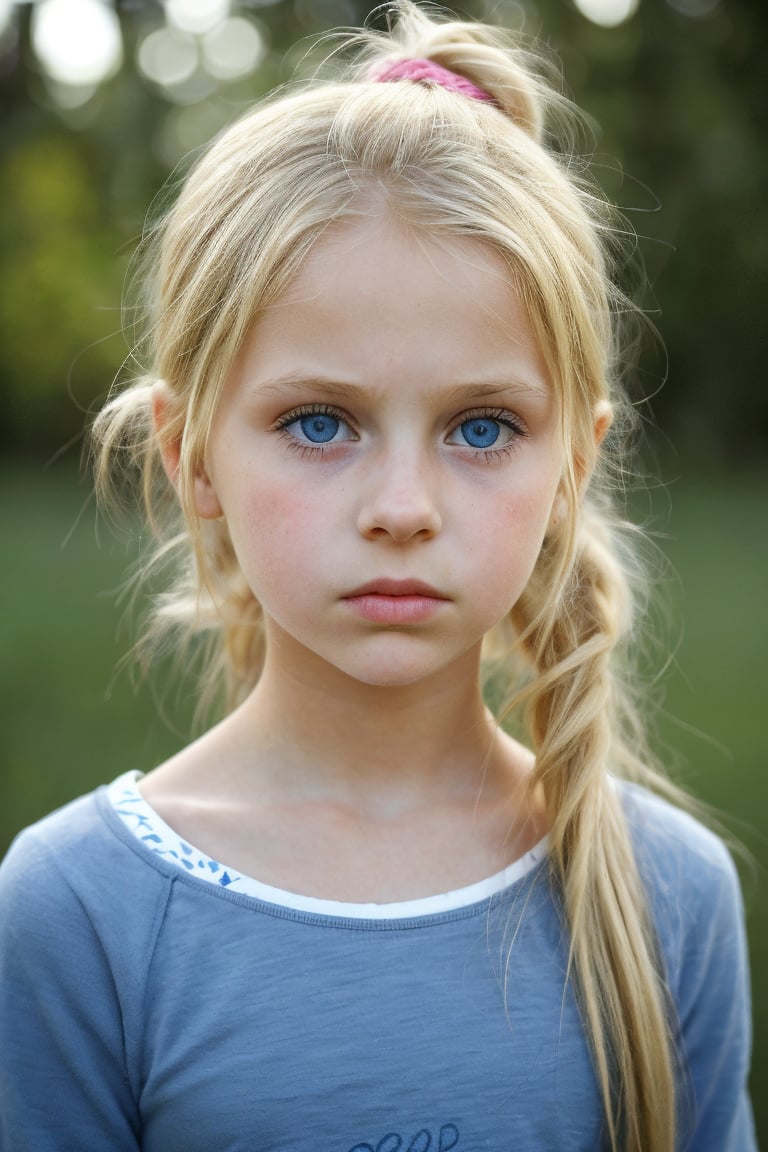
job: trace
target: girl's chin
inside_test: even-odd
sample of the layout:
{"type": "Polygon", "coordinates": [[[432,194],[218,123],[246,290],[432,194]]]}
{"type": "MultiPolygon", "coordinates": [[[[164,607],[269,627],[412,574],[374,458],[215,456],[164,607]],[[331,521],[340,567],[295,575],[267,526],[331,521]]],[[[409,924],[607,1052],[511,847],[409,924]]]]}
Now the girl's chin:
{"type": "Polygon", "coordinates": [[[279,678],[284,675],[309,687],[315,684],[326,692],[335,679],[339,684],[339,692],[349,681],[372,688],[391,689],[414,688],[455,674],[465,682],[468,675],[474,678],[479,664],[482,638],[463,647],[447,644],[428,632],[418,635],[405,629],[401,631],[396,629],[375,631],[369,635],[335,644],[326,637],[315,644],[306,642],[271,622],[267,630],[267,656],[264,673],[279,678]]]}
{"type": "MultiPolygon", "coordinates": [[[[420,689],[455,674],[465,684],[469,672],[468,657],[457,656],[446,660],[409,658],[392,654],[374,659],[334,660],[313,652],[308,664],[315,667],[308,677],[306,665],[302,671],[301,678],[305,683],[317,682],[326,692],[329,684],[336,680],[342,685],[356,684],[372,689],[393,690],[420,689]]],[[[472,657],[472,675],[478,660],[472,657]]]]}

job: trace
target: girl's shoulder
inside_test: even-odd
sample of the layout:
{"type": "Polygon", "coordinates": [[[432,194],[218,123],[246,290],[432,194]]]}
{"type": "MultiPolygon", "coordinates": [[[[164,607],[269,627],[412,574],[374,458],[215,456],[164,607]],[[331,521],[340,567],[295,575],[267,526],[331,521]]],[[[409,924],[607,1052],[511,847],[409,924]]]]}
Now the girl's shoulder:
{"type": "Polygon", "coordinates": [[[712,1004],[716,1001],[718,987],[725,996],[735,986],[746,988],[748,984],[743,902],[737,869],[723,839],[689,813],[637,785],[621,782],[619,787],[635,853],[672,990],[679,1004],[684,1004],[687,997],[706,984],[712,1004]]]}
{"type": "Polygon", "coordinates": [[[13,1057],[5,1060],[0,1126],[15,1147],[60,1148],[66,1140],[64,1129],[73,1136],[67,1147],[134,1149],[138,1123],[136,1103],[141,1090],[139,1071],[146,988],[172,888],[164,875],[144,863],[111,823],[102,788],[59,809],[19,834],[0,866],[0,1051],[13,1057]]]}
{"type": "Polygon", "coordinates": [[[126,862],[117,832],[119,826],[109,818],[110,807],[106,800],[107,786],[100,786],[93,791],[74,799],[25,828],[16,836],[0,866],[0,875],[15,874],[21,870],[29,883],[40,881],[50,882],[58,871],[64,879],[77,875],[86,878],[103,869],[107,860],[113,861],[116,866],[126,862]]]}
{"type": "Polygon", "coordinates": [[[84,945],[86,936],[100,941],[102,948],[108,948],[110,939],[134,945],[138,953],[146,947],[168,897],[169,879],[161,872],[149,866],[133,849],[108,803],[105,787],[74,800],[20,832],[0,865],[0,925],[11,926],[14,936],[37,941],[42,948],[64,930],[71,938],[75,924],[84,945]]]}
{"type": "Polygon", "coordinates": [[[633,840],[633,845],[642,872],[650,869],[665,873],[670,881],[677,875],[681,882],[687,877],[693,882],[703,881],[705,885],[729,882],[735,877],[735,868],[730,854],[722,838],[704,824],[691,813],[637,784],[622,780],[616,783],[633,840]]]}

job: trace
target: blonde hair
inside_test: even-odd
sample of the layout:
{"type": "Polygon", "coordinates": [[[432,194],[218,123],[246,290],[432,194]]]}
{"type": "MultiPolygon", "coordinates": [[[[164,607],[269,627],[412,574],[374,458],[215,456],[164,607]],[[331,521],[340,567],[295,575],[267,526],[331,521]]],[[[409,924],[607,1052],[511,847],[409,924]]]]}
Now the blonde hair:
{"type": "Polygon", "coordinates": [[[138,475],[158,544],[150,566],[171,562],[173,585],[156,600],[150,637],[206,638],[203,673],[208,685],[225,683],[230,704],[246,695],[257,681],[263,659],[261,612],[240,571],[224,520],[200,522],[194,511],[193,490],[224,381],[253,319],[287,284],[328,225],[366,212],[365,195],[374,186],[401,218],[433,235],[473,237],[500,253],[527,308],[559,398],[564,442],[571,447],[564,485],[568,514],[545,542],[532,578],[506,626],[527,669],[525,685],[512,702],[526,705],[529,738],[537,760],[532,785],[543,796],[549,821],[551,881],[570,930],[570,972],[591,1046],[612,1152],[671,1152],[675,1145],[675,1050],[662,966],[624,816],[610,773],[665,787],[642,752],[641,727],[617,672],[617,656],[634,626],[630,552],[621,546],[605,489],[606,457],[595,444],[595,412],[608,401],[618,413],[629,411],[619,395],[619,319],[628,307],[612,283],[610,217],[604,204],[546,133],[553,113],[561,118],[567,104],[543,78],[539,62],[507,34],[480,24],[433,20],[408,0],[392,5],[397,21],[391,34],[359,33],[353,60],[338,79],[318,80],[266,101],[222,135],[196,164],[154,241],[157,256],[148,334],[154,360],[148,376],[116,391],[94,423],[93,436],[97,490],[109,502],[121,475],[138,475]],[[422,82],[374,83],[371,67],[392,55],[427,58],[472,81],[494,99],[489,104],[422,82]],[[155,380],[166,381],[171,415],[156,437],[151,426],[150,394],[155,380]],[[159,463],[161,442],[181,444],[177,501],[159,463]]]}

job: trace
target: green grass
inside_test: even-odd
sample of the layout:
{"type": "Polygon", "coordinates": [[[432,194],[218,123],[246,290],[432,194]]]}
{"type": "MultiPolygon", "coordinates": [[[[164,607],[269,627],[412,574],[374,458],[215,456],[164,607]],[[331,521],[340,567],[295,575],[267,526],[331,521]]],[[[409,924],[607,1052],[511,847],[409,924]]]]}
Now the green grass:
{"type": "Polygon", "coordinates": [[[0,815],[0,849],[20,826],[87,789],[133,767],[147,768],[176,749],[182,739],[160,718],[148,687],[135,691],[130,669],[116,667],[130,645],[130,632],[114,599],[134,550],[97,523],[93,504],[72,470],[55,467],[48,471],[19,466],[2,472],[4,498],[0,519],[5,555],[0,584],[3,590],[3,642],[0,651],[0,678],[4,714],[0,741],[6,802],[0,815]]]}
{"type": "MultiPolygon", "coordinates": [[[[128,670],[115,671],[131,640],[114,597],[134,550],[98,524],[87,491],[68,466],[39,467],[18,463],[0,471],[4,497],[0,514],[4,556],[0,578],[4,618],[0,662],[3,720],[0,733],[5,802],[0,813],[0,853],[18,829],[73,797],[131,768],[147,769],[183,744],[189,709],[183,702],[176,713],[177,732],[160,716],[153,695],[167,696],[168,672],[158,674],[152,685],[135,690],[128,670]]],[[[670,605],[669,632],[681,641],[661,684],[665,696],[659,739],[677,775],[691,791],[720,810],[728,830],[752,852],[752,866],[743,867],[753,973],[756,1036],[753,1085],[768,1082],[768,902],[765,883],[768,866],[768,743],[764,711],[768,633],[768,542],[763,528],[768,497],[768,475],[727,478],[714,476],[672,486],[653,500],[661,509],[671,506],[660,544],[673,566],[660,580],[670,605]]],[[[768,1098],[754,1091],[759,1136],[768,1147],[768,1098]]]]}
{"type": "Polygon", "coordinates": [[[662,741],[678,764],[677,778],[694,794],[715,807],[725,829],[732,836],[744,888],[750,946],[754,1009],[753,1099],[760,1147],[768,1147],[768,1099],[758,1086],[768,1083],[768,843],[768,728],[766,724],[766,685],[768,681],[768,541],[764,530],[768,475],[735,478],[716,477],[671,487],[672,514],[664,549],[678,575],[671,587],[672,629],[681,633],[682,641],[663,683],[665,697],[661,728],[662,741]]]}

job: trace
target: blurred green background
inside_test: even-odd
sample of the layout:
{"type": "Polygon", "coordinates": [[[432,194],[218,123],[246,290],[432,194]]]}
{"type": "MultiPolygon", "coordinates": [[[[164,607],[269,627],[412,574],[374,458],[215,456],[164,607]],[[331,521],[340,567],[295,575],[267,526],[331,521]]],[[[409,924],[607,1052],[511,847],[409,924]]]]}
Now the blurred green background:
{"type": "MultiPolygon", "coordinates": [[[[0,668],[3,801],[0,807],[0,853],[20,828],[52,808],[131,767],[146,769],[182,744],[189,733],[190,691],[163,665],[142,685],[122,661],[133,634],[116,594],[138,547],[139,527],[120,537],[99,520],[79,465],[83,428],[131,351],[121,314],[124,284],[149,205],[172,171],[182,172],[190,154],[262,92],[293,75],[317,32],[365,20],[374,6],[357,0],[120,0],[39,0],[32,4],[0,0],[0,444],[3,619],[0,668]]],[[[667,612],[653,668],[658,746],[675,777],[721,811],[725,826],[751,853],[742,865],[751,945],[755,1006],[754,1100],[761,1142],[768,1148],[768,1037],[768,825],[768,742],[763,723],[768,612],[765,287],[768,268],[768,89],[763,76],[768,7],[757,0],[466,0],[459,11],[525,29],[558,52],[570,91],[596,123],[595,174],[635,228],[650,285],[643,298],[664,338],[667,358],[648,352],[636,388],[649,429],[641,468],[655,477],[633,500],[636,512],[660,548],[654,579],[667,612]]]]}

